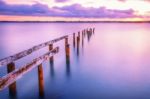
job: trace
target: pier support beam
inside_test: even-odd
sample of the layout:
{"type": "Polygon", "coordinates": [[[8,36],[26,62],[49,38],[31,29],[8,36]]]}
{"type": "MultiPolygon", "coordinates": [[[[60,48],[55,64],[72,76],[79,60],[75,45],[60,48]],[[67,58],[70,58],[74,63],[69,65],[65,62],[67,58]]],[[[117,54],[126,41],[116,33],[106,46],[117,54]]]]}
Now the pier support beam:
{"type": "Polygon", "coordinates": [[[39,96],[43,97],[44,95],[44,85],[43,72],[42,64],[41,63],[38,67],[38,74],[39,88],[39,96]]]}
{"type": "Polygon", "coordinates": [[[77,40],[77,56],[79,56],[79,52],[80,40],[78,35],[77,40]]]}
{"type": "Polygon", "coordinates": [[[65,38],[65,47],[68,43],[68,38],[69,37],[65,38]]]}
{"type": "MultiPolygon", "coordinates": [[[[54,57],[52,55],[50,58],[50,65],[52,66],[54,63],[54,57]]],[[[53,44],[50,44],[49,46],[49,50],[50,52],[53,48],[53,44]]]]}
{"type": "Polygon", "coordinates": [[[67,63],[70,62],[70,46],[68,42],[68,38],[65,38],[65,49],[66,57],[66,61],[67,63]]]}
{"type": "Polygon", "coordinates": [[[75,33],[73,33],[73,45],[75,49],[75,33]]]}
{"type": "Polygon", "coordinates": [[[80,41],[80,32],[78,32],[78,35],[80,41]]]}
{"type": "MultiPolygon", "coordinates": [[[[54,56],[52,56],[48,59],[50,60],[50,65],[51,77],[54,77],[54,56]]],[[[49,47],[49,51],[53,50],[53,44],[50,44],[49,47]]]]}
{"type": "Polygon", "coordinates": [[[84,32],[82,32],[82,48],[84,45],[84,32]]]}
{"type": "MultiPolygon", "coordinates": [[[[68,42],[68,38],[66,38],[65,41],[65,46],[66,60],[66,72],[67,76],[70,76],[70,46],[68,42]]],[[[74,33],[73,39],[74,39],[75,35],[74,33]]],[[[73,41],[73,42],[74,42],[75,41],[73,41]]]]}
{"type": "Polygon", "coordinates": [[[70,45],[68,43],[66,46],[66,50],[65,48],[66,52],[66,63],[69,64],[70,64],[70,45]]]}
{"type": "Polygon", "coordinates": [[[93,35],[95,32],[95,28],[93,28],[93,35]]]}
{"type": "MultiPolygon", "coordinates": [[[[9,94],[12,96],[16,96],[16,91],[17,93],[16,86],[16,82],[15,82],[10,85],[9,86],[9,94]]],[[[9,63],[7,66],[7,72],[9,73],[15,70],[15,63],[11,62],[13,63],[9,63]]]]}
{"type": "Polygon", "coordinates": [[[66,75],[69,76],[70,76],[70,45],[68,43],[66,46],[66,75]]]}

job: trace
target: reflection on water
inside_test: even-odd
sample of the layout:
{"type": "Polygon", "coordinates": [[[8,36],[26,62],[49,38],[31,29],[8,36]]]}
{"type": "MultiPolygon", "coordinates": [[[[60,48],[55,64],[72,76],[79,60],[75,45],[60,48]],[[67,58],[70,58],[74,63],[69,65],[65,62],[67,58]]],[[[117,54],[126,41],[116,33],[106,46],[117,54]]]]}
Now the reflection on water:
{"type": "Polygon", "coordinates": [[[51,77],[53,78],[55,75],[54,67],[54,63],[52,62],[50,62],[50,69],[51,77]]]}
{"type": "Polygon", "coordinates": [[[69,78],[70,77],[71,73],[70,61],[66,61],[66,74],[69,78]]]}
{"type": "MultiPolygon", "coordinates": [[[[51,98],[52,99],[105,99],[149,99],[150,97],[150,58],[150,33],[149,35],[150,28],[150,24],[146,23],[137,24],[131,23],[89,23],[0,23],[0,31],[2,31],[0,35],[0,57],[2,58],[13,54],[23,50],[31,47],[42,42],[48,41],[56,37],[59,37],[66,34],[71,34],[75,32],[77,34],[69,37],[68,42],[65,46],[63,41],[56,44],[48,48],[43,49],[29,57],[25,58],[22,60],[16,62],[16,68],[20,67],[23,64],[42,54],[56,46],[60,45],[60,52],[56,55],[34,69],[16,82],[17,88],[15,93],[9,95],[9,87],[4,90],[0,91],[0,96],[4,99],[10,99],[14,98],[21,99],[38,99],[42,98],[47,99],[51,98]],[[77,31],[88,27],[95,27],[95,29],[87,31],[95,31],[95,35],[90,33],[84,35],[84,31],[77,31]],[[82,50],[84,47],[84,55],[82,50]],[[35,28],[37,29],[35,32],[35,28]]],[[[7,73],[6,67],[0,67],[0,78],[7,73]]]]}

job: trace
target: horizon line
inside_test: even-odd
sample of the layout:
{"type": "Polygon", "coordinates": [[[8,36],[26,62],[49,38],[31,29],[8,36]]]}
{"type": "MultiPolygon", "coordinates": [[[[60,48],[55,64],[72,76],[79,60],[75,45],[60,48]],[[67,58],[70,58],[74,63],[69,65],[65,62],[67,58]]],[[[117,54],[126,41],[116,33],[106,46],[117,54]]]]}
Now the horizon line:
{"type": "Polygon", "coordinates": [[[51,17],[43,16],[15,16],[17,15],[13,16],[5,15],[0,15],[0,22],[150,22],[150,18],[133,17],[131,18],[95,18],[89,17],[91,18],[85,17],[58,17],[60,16],[56,17],[49,16],[51,17]]]}

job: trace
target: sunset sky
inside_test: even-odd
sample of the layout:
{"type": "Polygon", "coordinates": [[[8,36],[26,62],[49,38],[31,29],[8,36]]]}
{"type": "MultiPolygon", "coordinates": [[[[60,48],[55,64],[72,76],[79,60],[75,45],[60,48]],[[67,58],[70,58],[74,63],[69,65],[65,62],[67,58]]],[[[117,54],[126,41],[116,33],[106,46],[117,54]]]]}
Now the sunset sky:
{"type": "Polygon", "coordinates": [[[15,20],[24,21],[28,20],[33,21],[31,20],[41,21],[45,21],[49,20],[50,21],[57,20],[61,21],[70,20],[76,21],[89,20],[101,20],[99,21],[107,20],[111,20],[111,21],[115,20],[120,21],[120,20],[127,21],[125,20],[138,21],[149,21],[150,17],[150,0],[0,0],[0,19],[1,21],[6,20],[15,20]]]}

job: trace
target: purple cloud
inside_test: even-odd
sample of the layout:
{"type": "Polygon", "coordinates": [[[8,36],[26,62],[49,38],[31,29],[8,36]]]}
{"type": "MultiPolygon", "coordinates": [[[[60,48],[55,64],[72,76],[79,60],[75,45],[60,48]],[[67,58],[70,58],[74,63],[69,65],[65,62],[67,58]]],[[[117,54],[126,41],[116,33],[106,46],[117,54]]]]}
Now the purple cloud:
{"type": "Polygon", "coordinates": [[[68,0],[55,0],[55,2],[66,2],[70,0],[68,0]]]}
{"type": "Polygon", "coordinates": [[[81,4],[76,4],[68,6],[60,7],[54,7],[50,8],[46,5],[40,4],[39,3],[32,5],[10,5],[5,3],[1,1],[0,2],[0,15],[22,15],[26,16],[30,15],[35,16],[52,16],[69,17],[89,17],[106,18],[120,18],[135,17],[134,12],[135,11],[131,9],[125,10],[116,10],[108,9],[104,7],[96,8],[88,7],[86,8],[80,5],[81,4]]]}
{"type": "Polygon", "coordinates": [[[73,5],[60,8],[56,7],[54,8],[56,9],[62,10],[69,13],[64,16],[68,17],[72,16],[70,17],[99,17],[103,18],[101,17],[116,18],[123,18],[128,17],[132,17],[136,16],[134,14],[134,10],[130,9],[126,10],[116,10],[106,9],[105,7],[95,8],[90,7],[88,8],[82,7],[82,6],[78,4],[75,4],[73,5]]]}
{"type": "Polygon", "coordinates": [[[0,2],[0,6],[1,4],[0,9],[0,14],[11,15],[40,15],[45,14],[49,12],[49,10],[48,6],[40,4],[38,4],[38,3],[31,6],[27,5],[9,5],[1,1],[0,2]]]}

